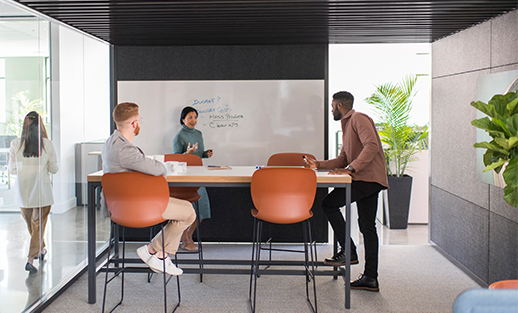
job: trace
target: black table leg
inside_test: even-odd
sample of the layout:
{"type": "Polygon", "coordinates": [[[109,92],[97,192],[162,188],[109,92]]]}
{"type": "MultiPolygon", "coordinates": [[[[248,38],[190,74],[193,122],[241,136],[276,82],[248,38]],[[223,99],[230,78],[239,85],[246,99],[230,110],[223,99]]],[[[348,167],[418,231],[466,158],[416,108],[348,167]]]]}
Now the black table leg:
{"type": "Polygon", "coordinates": [[[346,220],[345,227],[345,237],[346,247],[344,247],[345,251],[345,268],[344,272],[345,288],[345,308],[350,310],[350,264],[351,250],[350,246],[351,238],[350,240],[351,234],[351,184],[346,184],[346,209],[345,216],[346,220]]]}
{"type": "Polygon", "coordinates": [[[90,182],[88,184],[87,225],[87,236],[88,258],[88,303],[92,304],[96,303],[96,220],[95,197],[95,191],[99,184],[90,182]]]}

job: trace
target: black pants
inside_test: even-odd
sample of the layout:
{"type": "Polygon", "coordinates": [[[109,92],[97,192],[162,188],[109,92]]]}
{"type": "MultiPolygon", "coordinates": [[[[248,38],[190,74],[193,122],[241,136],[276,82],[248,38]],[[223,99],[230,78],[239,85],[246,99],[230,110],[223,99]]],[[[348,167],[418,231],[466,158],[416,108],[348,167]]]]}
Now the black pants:
{"type": "MultiPolygon", "coordinates": [[[[364,238],[365,258],[365,268],[364,275],[374,278],[378,277],[378,254],[379,250],[378,237],[375,225],[378,198],[378,194],[383,188],[380,184],[373,182],[353,181],[351,185],[351,203],[356,202],[358,211],[358,217],[359,228],[364,238]]],[[[322,202],[322,208],[328,219],[333,229],[336,240],[340,243],[341,247],[345,247],[345,220],[339,209],[345,205],[345,188],[336,188],[324,198],[322,202]]],[[[351,247],[351,255],[356,255],[356,247],[351,237],[350,241],[351,247]]]]}

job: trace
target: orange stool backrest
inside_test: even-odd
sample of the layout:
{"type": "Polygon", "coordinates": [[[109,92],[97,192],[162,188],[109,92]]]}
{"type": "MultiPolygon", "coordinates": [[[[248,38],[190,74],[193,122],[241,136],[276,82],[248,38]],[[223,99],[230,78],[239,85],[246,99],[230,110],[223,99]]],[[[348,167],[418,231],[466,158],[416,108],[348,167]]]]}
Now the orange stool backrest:
{"type": "Polygon", "coordinates": [[[305,168],[273,167],[271,168],[263,168],[255,171],[252,177],[251,186],[251,194],[255,209],[252,214],[257,218],[267,222],[281,224],[289,224],[301,222],[308,219],[313,215],[311,211],[315,197],[316,191],[316,173],[311,169],[305,168]]]}
{"type": "Polygon", "coordinates": [[[102,177],[102,186],[107,205],[110,212],[112,221],[122,226],[137,228],[153,226],[167,220],[161,217],[169,202],[169,192],[166,180],[163,176],[154,176],[138,172],[123,172],[119,173],[105,173],[102,177]]]}
{"type": "Polygon", "coordinates": [[[503,281],[499,281],[492,283],[489,287],[489,289],[518,289],[518,280],[501,280],[503,281]]]}
{"type": "Polygon", "coordinates": [[[278,153],[270,156],[267,163],[267,166],[304,166],[303,156],[315,160],[317,159],[311,154],[307,153],[278,153]]]}
{"type": "Polygon", "coordinates": [[[167,154],[163,157],[165,162],[169,161],[173,161],[186,162],[188,166],[203,166],[203,164],[202,160],[199,156],[191,154],[167,154]]]}
{"type": "MultiPolygon", "coordinates": [[[[201,197],[197,192],[200,187],[169,187],[170,196],[175,198],[184,200],[188,201],[192,203],[198,201],[201,197]]],[[[167,154],[163,157],[165,162],[169,161],[173,161],[186,162],[188,166],[203,166],[202,160],[199,156],[191,154],[167,154]]]]}

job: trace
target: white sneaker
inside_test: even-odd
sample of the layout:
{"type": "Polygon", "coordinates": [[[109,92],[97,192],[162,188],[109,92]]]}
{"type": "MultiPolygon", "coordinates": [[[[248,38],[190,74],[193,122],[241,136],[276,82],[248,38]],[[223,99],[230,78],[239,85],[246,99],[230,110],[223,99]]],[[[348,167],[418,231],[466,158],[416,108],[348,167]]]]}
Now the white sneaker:
{"type": "Polygon", "coordinates": [[[140,258],[147,264],[149,260],[153,255],[150,254],[146,244],[137,249],[137,253],[140,258]]]}
{"type": "MultiPolygon", "coordinates": [[[[152,270],[158,273],[159,272],[163,272],[163,260],[159,259],[156,255],[153,255],[146,263],[152,270]]],[[[183,270],[177,267],[176,266],[176,265],[172,263],[171,259],[168,256],[165,261],[166,268],[166,272],[167,274],[177,276],[182,274],[183,270]]]]}

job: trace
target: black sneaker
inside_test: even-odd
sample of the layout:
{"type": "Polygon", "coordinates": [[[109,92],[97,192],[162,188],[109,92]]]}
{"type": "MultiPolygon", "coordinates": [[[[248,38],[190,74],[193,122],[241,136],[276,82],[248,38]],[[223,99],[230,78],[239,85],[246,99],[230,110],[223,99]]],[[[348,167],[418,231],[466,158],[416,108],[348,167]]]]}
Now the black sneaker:
{"type": "Polygon", "coordinates": [[[350,283],[350,288],[352,289],[365,290],[379,292],[379,286],[377,278],[371,278],[361,274],[358,278],[358,279],[350,283]]]}
{"type": "MultiPolygon", "coordinates": [[[[325,265],[336,266],[344,266],[345,264],[345,251],[341,250],[331,258],[327,258],[323,261],[325,265]]],[[[351,255],[351,259],[350,263],[351,265],[359,263],[358,258],[356,253],[352,254],[351,255]]]]}

